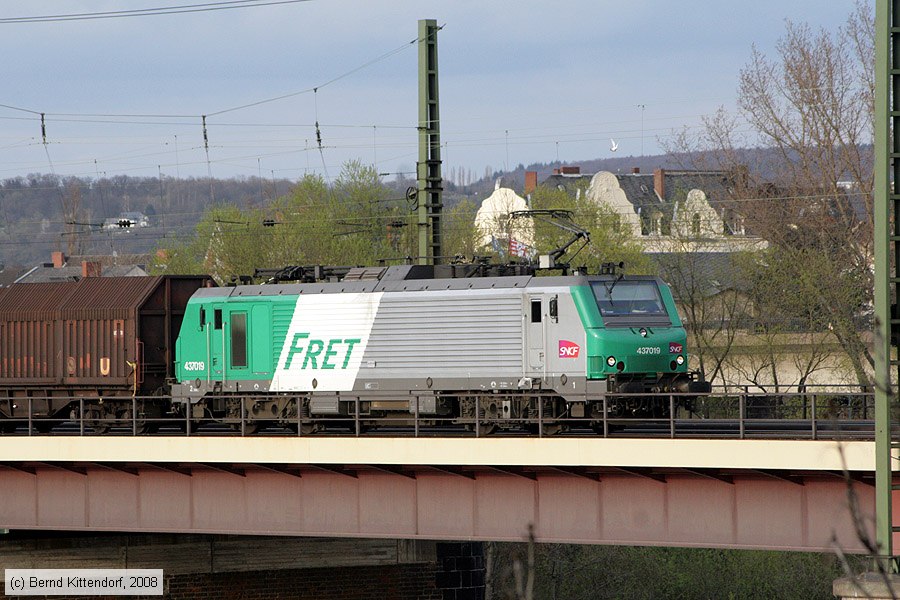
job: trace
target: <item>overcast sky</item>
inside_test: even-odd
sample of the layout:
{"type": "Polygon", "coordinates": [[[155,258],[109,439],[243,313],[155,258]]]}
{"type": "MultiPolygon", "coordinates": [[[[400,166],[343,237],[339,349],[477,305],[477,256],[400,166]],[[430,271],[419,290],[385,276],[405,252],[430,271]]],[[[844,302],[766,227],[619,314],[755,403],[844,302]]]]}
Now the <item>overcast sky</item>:
{"type": "Polygon", "coordinates": [[[733,108],[739,70],[748,61],[752,45],[772,56],[787,19],[834,31],[843,24],[854,6],[849,0],[757,0],[753,2],[633,0],[512,1],[430,0],[323,0],[191,14],[41,23],[3,23],[4,18],[183,5],[216,0],[4,0],[0,5],[0,52],[4,58],[0,104],[21,109],[0,108],[0,179],[35,172],[81,175],[252,176],[298,178],[308,171],[335,177],[346,160],[358,159],[386,173],[413,170],[417,155],[417,54],[414,43],[418,19],[433,18],[444,27],[438,38],[444,173],[463,167],[481,177],[487,165],[497,169],[535,162],[573,161],[611,156],[610,137],[618,142],[617,156],[659,153],[659,140],[720,107],[733,108]],[[250,108],[213,113],[314,88],[319,89],[250,108]],[[209,163],[204,148],[200,115],[208,115],[209,163]],[[46,113],[46,146],[41,138],[40,112],[46,113]],[[317,148],[315,120],[319,120],[323,150],[317,148]]]}

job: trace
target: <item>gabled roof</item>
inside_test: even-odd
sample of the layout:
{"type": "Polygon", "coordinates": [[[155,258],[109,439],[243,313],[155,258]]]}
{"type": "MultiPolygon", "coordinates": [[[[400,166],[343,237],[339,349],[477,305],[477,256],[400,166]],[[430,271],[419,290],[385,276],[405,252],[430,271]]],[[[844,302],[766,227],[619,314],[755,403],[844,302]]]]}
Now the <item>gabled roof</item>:
{"type": "MultiPolygon", "coordinates": [[[[82,280],[82,267],[80,263],[76,266],[54,267],[50,264],[45,263],[28,271],[15,280],[15,284],[30,283],[72,282],[82,280]]],[[[101,277],[142,277],[148,275],[147,271],[136,265],[123,265],[103,268],[101,277]]]]}
{"type": "Polygon", "coordinates": [[[670,215],[671,211],[657,195],[654,188],[654,178],[652,174],[631,173],[627,174],[615,174],[620,186],[627,198],[634,206],[636,211],[644,218],[648,218],[650,213],[655,210],[670,215]]]}

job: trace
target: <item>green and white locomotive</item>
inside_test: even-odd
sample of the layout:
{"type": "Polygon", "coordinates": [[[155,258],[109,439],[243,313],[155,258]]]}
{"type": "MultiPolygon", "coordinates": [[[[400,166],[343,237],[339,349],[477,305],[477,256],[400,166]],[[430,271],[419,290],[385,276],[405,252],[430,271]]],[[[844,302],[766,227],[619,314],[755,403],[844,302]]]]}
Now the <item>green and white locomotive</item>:
{"type": "Polygon", "coordinates": [[[596,427],[604,417],[668,416],[671,400],[653,394],[679,394],[677,401],[710,388],[687,370],[686,335],[669,289],[658,277],[610,275],[535,276],[529,273],[507,276],[474,276],[473,266],[459,267],[451,265],[352,269],[340,280],[198,289],[188,303],[177,342],[173,399],[199,419],[245,419],[247,424],[277,423],[313,431],[328,420],[354,417],[367,427],[415,417],[490,429],[532,427],[538,422],[561,425],[575,419],[596,427]]]}

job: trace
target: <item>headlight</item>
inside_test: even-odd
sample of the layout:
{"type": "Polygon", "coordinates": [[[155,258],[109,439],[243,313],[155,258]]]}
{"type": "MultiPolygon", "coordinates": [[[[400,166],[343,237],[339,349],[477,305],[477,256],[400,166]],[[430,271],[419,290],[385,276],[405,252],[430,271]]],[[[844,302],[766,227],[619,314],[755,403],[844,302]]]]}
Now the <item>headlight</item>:
{"type": "Polygon", "coordinates": [[[676,363],[679,365],[683,365],[685,361],[684,356],[680,355],[679,354],[676,358],[676,363]]]}
{"type": "Polygon", "coordinates": [[[608,365],[608,366],[612,367],[616,365],[616,358],[613,356],[609,356],[606,361],[608,365]]]}

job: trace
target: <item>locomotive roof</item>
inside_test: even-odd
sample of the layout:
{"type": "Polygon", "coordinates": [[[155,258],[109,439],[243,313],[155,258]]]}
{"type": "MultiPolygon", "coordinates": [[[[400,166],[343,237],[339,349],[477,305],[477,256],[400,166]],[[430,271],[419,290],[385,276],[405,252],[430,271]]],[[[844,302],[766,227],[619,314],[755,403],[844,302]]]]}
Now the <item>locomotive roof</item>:
{"type": "MultiPolygon", "coordinates": [[[[575,285],[586,285],[593,281],[615,281],[619,277],[615,275],[596,275],[580,276],[553,276],[545,277],[523,276],[396,280],[383,278],[379,280],[305,283],[248,285],[219,288],[204,288],[197,291],[194,297],[242,297],[336,293],[409,292],[455,290],[503,290],[527,288],[557,288],[575,285]]],[[[653,276],[624,276],[622,280],[658,280],[653,276]]]]}

